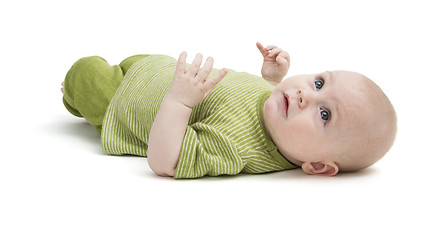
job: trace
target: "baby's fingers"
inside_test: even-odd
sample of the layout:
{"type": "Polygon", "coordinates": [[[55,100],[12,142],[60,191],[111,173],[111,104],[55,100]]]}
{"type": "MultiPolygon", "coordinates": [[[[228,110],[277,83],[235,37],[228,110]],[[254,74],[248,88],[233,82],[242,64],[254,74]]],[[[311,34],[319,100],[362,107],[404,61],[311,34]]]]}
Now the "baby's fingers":
{"type": "Polygon", "coordinates": [[[180,74],[181,75],[185,73],[186,69],[186,60],[187,54],[186,52],[182,52],[179,57],[177,63],[176,70],[176,74],[180,74]]]}
{"type": "Polygon", "coordinates": [[[257,42],[256,45],[259,50],[263,56],[264,57],[266,57],[268,53],[268,52],[260,42],[257,42]]]}
{"type": "Polygon", "coordinates": [[[268,51],[274,50],[272,49],[279,48],[275,45],[270,45],[264,48],[268,51]]]}
{"type": "Polygon", "coordinates": [[[209,75],[212,69],[214,60],[213,59],[212,57],[208,57],[203,67],[199,72],[196,77],[196,80],[200,81],[204,81],[209,75]]]}
{"type": "Polygon", "coordinates": [[[210,93],[214,88],[226,75],[228,71],[228,70],[224,68],[216,73],[214,76],[208,79],[204,82],[204,89],[206,90],[205,97],[210,94],[210,93]]]}
{"type": "Polygon", "coordinates": [[[202,54],[197,54],[192,63],[187,72],[190,76],[196,76],[200,68],[200,66],[202,62],[203,58],[202,54]]]}
{"type": "Polygon", "coordinates": [[[282,52],[284,51],[280,48],[273,48],[272,50],[271,48],[269,55],[267,56],[272,57],[276,56],[282,52]]]}
{"type": "Polygon", "coordinates": [[[290,55],[286,52],[284,51],[282,52],[277,56],[276,61],[278,62],[282,62],[280,61],[290,63],[290,55]]]}

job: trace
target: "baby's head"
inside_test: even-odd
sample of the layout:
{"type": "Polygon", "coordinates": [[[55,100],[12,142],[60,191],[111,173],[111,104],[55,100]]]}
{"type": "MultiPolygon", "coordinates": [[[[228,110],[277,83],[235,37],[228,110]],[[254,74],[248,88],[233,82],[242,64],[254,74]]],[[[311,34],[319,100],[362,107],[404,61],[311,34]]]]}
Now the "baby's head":
{"type": "Polygon", "coordinates": [[[283,156],[293,163],[301,167],[307,174],[334,175],[341,171],[354,171],[368,167],[383,157],[393,144],[397,129],[397,121],[394,109],[388,98],[376,84],[365,76],[354,72],[342,71],[334,71],[311,75],[300,75],[287,78],[278,84],[271,95],[264,104],[263,115],[265,128],[283,156]]]}

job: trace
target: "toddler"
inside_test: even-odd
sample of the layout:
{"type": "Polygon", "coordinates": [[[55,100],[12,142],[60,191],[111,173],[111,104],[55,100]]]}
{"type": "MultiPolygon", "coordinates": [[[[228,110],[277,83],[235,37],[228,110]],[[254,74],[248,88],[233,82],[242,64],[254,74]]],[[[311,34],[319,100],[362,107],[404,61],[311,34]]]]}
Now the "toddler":
{"type": "Polygon", "coordinates": [[[78,117],[83,117],[101,133],[101,144],[106,153],[118,155],[128,154],[148,157],[148,164],[157,175],[178,178],[196,178],[204,176],[233,175],[240,173],[260,173],[285,170],[300,167],[308,174],[332,176],[342,171],[353,171],[365,168],[373,164],[387,152],[393,143],[397,128],[395,112],[391,103],[378,86],[365,76],[354,72],[342,71],[329,71],[318,74],[292,76],[283,80],[289,69],[290,55],[277,46],[266,46],[256,43],[264,59],[261,77],[228,69],[213,69],[213,59],[209,56],[202,67],[202,55],[198,54],[190,65],[186,63],[186,52],[182,53],[177,60],[165,55],[138,55],[127,58],[118,65],[111,66],[102,58],[94,56],[80,59],[71,67],[63,83],[63,102],[69,112],[78,117]]]}

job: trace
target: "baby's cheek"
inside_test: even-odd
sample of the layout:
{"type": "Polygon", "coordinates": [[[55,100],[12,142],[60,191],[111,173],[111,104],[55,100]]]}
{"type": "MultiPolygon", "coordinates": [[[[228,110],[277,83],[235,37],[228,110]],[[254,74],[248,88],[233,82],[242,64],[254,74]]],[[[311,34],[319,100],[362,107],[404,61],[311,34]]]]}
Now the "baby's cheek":
{"type": "Polygon", "coordinates": [[[264,112],[268,113],[272,113],[274,111],[275,105],[271,98],[270,98],[265,102],[264,107],[264,112]]]}
{"type": "Polygon", "coordinates": [[[291,130],[292,134],[296,140],[301,142],[301,144],[310,144],[315,137],[316,139],[316,133],[312,127],[308,124],[303,122],[299,122],[296,124],[292,125],[292,126],[291,130]]]}
{"type": "Polygon", "coordinates": [[[293,121],[291,121],[290,125],[298,134],[300,133],[304,134],[312,132],[311,131],[310,121],[307,118],[307,113],[303,112],[295,116],[294,117],[293,121]]]}
{"type": "Polygon", "coordinates": [[[271,121],[274,121],[277,117],[279,114],[278,110],[278,106],[274,98],[271,97],[265,102],[263,110],[264,112],[263,116],[269,118],[274,119],[271,121]]]}

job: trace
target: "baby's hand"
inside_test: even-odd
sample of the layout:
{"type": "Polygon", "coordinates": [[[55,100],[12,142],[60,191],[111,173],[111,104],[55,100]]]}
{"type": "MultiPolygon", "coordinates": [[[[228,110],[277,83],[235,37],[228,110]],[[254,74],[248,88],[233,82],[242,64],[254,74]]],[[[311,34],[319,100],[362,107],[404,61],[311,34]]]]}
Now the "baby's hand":
{"type": "Polygon", "coordinates": [[[263,56],[264,60],[261,72],[263,78],[269,81],[275,82],[279,83],[286,75],[289,69],[290,65],[290,58],[289,54],[276,46],[272,45],[264,47],[261,43],[257,42],[257,47],[263,56]]]}
{"type": "Polygon", "coordinates": [[[179,57],[177,64],[176,70],[168,95],[170,97],[189,108],[192,108],[199,103],[212,92],[217,83],[223,79],[227,73],[227,69],[223,69],[207,80],[207,78],[212,69],[214,61],[212,57],[208,57],[202,69],[200,69],[203,58],[201,54],[197,54],[190,67],[186,71],[186,52],[182,52],[179,57]]]}

